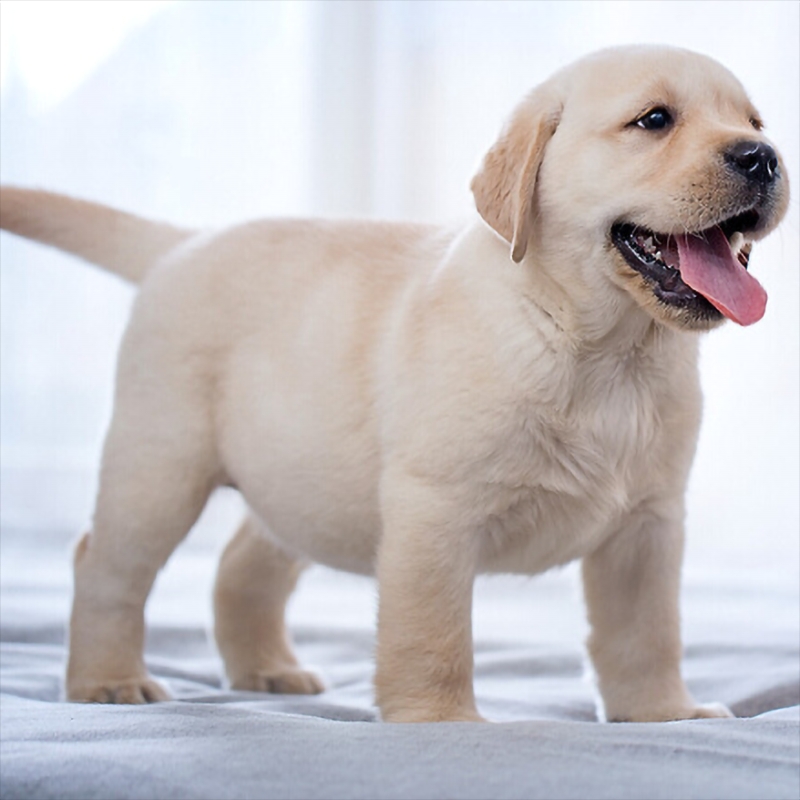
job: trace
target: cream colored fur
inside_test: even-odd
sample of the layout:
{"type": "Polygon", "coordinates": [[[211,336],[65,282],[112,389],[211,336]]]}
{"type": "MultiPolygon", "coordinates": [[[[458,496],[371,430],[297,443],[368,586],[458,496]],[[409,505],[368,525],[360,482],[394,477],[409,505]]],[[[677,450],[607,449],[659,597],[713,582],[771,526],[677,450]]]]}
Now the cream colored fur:
{"type": "MultiPolygon", "coordinates": [[[[701,414],[696,332],[685,318],[662,306],[609,242],[609,227],[622,217],[660,231],[679,232],[711,226],[736,202],[719,151],[741,137],[764,139],[751,122],[755,112],[737,81],[717,63],[696,54],[665,48],[629,48],[602,52],[563,71],[524,99],[472,183],[480,217],[458,230],[395,223],[269,220],[197,235],[48,193],[5,188],[0,203],[2,227],[76,253],[142,284],[121,349],[113,420],[106,440],[94,524],[77,548],[66,696],[73,700],[128,703],[165,699],[167,691],[148,676],[143,659],[143,606],[158,571],[194,523],[215,486],[233,484],[252,511],[223,556],[215,593],[217,640],[233,687],[266,691],[319,692],[321,681],[298,666],[284,624],[284,605],[305,563],[312,561],[379,577],[376,693],[382,716],[389,721],[478,720],[472,685],[471,601],[474,576],[482,572],[538,573],[581,557],[591,631],[589,646],[607,719],[647,721],[730,715],[724,707],[695,703],[682,681],[678,602],[685,492],[701,414]],[[653,104],[670,104],[680,118],[668,142],[629,123],[653,104]]],[[[776,226],[786,208],[785,182],[760,237],[776,226]]]]}

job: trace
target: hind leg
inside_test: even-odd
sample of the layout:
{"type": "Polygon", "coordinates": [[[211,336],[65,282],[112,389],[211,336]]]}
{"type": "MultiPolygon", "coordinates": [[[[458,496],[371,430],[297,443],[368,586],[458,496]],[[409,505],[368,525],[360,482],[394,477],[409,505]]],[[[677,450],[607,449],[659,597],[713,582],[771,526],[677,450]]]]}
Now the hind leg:
{"type": "Polygon", "coordinates": [[[69,655],[66,686],[67,698],[76,702],[139,703],[168,699],[168,692],[149,677],[143,660],[145,603],[158,572],[197,519],[215,483],[216,471],[206,414],[188,404],[181,404],[179,397],[151,391],[119,399],[105,447],[93,527],[76,548],[74,563],[75,585],[69,635],[69,655]]]}
{"type": "Polygon", "coordinates": [[[315,694],[324,691],[323,683],[315,674],[301,669],[292,649],[284,618],[286,603],[305,565],[286,554],[259,531],[259,523],[250,516],[244,522],[225,549],[221,559],[214,592],[215,636],[232,689],[280,693],[315,694]]]}

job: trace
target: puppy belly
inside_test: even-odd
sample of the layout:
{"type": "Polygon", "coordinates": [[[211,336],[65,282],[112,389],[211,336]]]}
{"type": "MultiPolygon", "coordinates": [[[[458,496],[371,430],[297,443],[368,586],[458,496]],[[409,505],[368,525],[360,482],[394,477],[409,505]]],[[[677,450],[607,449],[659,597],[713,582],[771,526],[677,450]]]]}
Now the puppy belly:
{"type": "Polygon", "coordinates": [[[329,488],[306,484],[287,485],[281,494],[279,480],[274,491],[283,495],[279,500],[272,493],[262,492],[249,486],[243,493],[251,509],[264,524],[265,533],[292,554],[336,569],[366,575],[374,574],[375,557],[380,535],[380,520],[376,503],[355,503],[351,500],[334,497],[329,488]]]}
{"type": "Polygon", "coordinates": [[[314,339],[308,355],[292,351],[293,360],[281,353],[245,352],[232,359],[217,412],[218,449],[226,473],[275,540],[293,554],[342,570],[371,574],[380,535],[379,489],[380,463],[377,428],[370,391],[363,381],[349,380],[337,349],[325,351],[322,339],[314,339]],[[296,363],[313,358],[313,364],[296,363]]]}
{"type": "Polygon", "coordinates": [[[378,500],[379,462],[367,437],[353,432],[348,436],[333,436],[319,415],[305,414],[299,408],[290,421],[277,416],[266,421],[255,412],[236,425],[238,436],[229,431],[225,459],[228,474],[264,527],[267,533],[292,554],[339,569],[371,575],[380,536],[380,514],[378,500]]]}

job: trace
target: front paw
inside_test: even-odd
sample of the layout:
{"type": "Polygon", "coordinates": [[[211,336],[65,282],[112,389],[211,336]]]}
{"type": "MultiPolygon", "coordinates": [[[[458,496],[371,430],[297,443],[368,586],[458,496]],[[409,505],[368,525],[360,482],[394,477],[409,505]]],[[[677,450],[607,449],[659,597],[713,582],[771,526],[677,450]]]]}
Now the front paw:
{"type": "Polygon", "coordinates": [[[693,713],[689,716],[679,718],[684,719],[723,718],[735,718],[735,716],[723,703],[708,703],[710,704],[697,705],[692,709],[690,709],[693,713]]]}
{"type": "Polygon", "coordinates": [[[734,714],[725,706],[720,703],[711,703],[702,705],[696,704],[636,711],[631,713],[609,716],[609,722],[660,722],[697,719],[722,718],[734,718],[734,714]]]}

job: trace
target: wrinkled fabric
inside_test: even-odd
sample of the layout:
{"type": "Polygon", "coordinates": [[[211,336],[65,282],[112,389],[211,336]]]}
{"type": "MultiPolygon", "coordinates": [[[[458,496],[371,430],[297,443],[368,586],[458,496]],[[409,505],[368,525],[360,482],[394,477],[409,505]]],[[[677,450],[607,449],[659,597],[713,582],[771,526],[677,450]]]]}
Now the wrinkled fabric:
{"type": "Polygon", "coordinates": [[[230,691],[223,687],[220,662],[209,636],[211,587],[216,554],[205,545],[183,547],[165,570],[148,605],[147,665],[177,698],[172,702],[136,707],[68,704],[60,701],[70,589],[68,537],[55,533],[3,530],[0,650],[0,795],[4,798],[312,798],[693,798],[797,798],[800,794],[800,665],[796,586],[779,582],[727,574],[687,575],[683,606],[686,652],[684,671],[691,691],[700,702],[725,702],[740,718],[654,724],[599,724],[582,647],[586,629],[575,567],[532,579],[498,577],[479,579],[475,594],[475,685],[479,710],[496,724],[457,723],[402,725],[380,723],[372,699],[376,585],[370,580],[314,568],[305,576],[288,613],[300,661],[321,674],[330,689],[319,696],[283,696],[230,691]]]}

